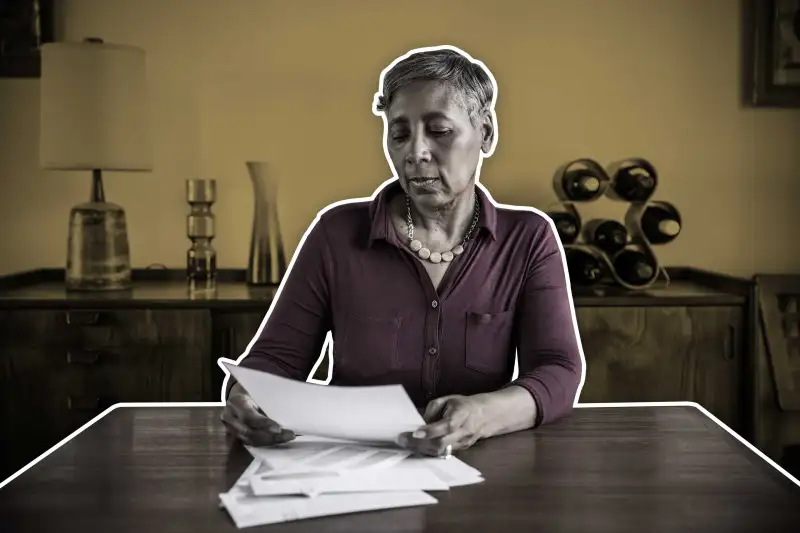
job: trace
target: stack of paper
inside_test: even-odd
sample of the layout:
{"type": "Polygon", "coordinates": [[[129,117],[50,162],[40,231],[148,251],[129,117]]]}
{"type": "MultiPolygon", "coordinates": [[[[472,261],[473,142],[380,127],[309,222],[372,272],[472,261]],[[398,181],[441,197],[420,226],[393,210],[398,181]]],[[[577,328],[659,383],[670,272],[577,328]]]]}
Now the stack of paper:
{"type": "Polygon", "coordinates": [[[274,447],[247,447],[254,459],[229,492],[220,495],[221,503],[239,528],[325,516],[394,508],[436,504],[437,500],[425,492],[446,491],[452,487],[478,483],[483,480],[480,472],[455,458],[443,459],[412,456],[394,444],[397,435],[405,431],[412,431],[425,423],[401,386],[353,388],[322,386],[289,380],[269,374],[226,364],[231,373],[250,395],[276,422],[302,435],[289,443],[274,447]]]}

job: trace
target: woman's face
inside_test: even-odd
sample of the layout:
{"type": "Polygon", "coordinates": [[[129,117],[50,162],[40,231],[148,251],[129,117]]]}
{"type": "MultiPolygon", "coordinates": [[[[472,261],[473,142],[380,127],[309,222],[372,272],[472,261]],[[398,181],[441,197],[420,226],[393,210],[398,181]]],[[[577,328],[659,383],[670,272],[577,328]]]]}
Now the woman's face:
{"type": "Polygon", "coordinates": [[[441,83],[430,81],[419,81],[408,85],[397,91],[387,113],[387,147],[394,169],[405,192],[417,203],[432,208],[445,206],[469,189],[473,182],[481,151],[488,151],[491,142],[492,126],[490,117],[482,117],[478,124],[472,124],[467,109],[457,93],[441,83]]]}

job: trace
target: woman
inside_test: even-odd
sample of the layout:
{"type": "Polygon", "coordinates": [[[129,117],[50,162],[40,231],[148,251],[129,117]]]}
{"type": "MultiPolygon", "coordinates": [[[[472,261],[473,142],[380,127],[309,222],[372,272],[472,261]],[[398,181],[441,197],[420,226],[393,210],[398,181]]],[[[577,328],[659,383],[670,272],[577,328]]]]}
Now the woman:
{"type": "MultiPolygon", "coordinates": [[[[332,386],[402,384],[423,415],[427,425],[398,439],[401,445],[430,456],[463,449],[484,438],[539,426],[568,414],[582,385],[583,361],[561,249],[550,220],[530,209],[495,206],[484,189],[476,184],[483,157],[491,155],[497,139],[495,112],[496,85],[485,67],[454,47],[419,49],[399,58],[381,75],[381,90],[375,112],[385,120],[384,149],[396,178],[386,183],[371,200],[340,203],[323,211],[307,233],[262,332],[240,365],[305,381],[321,351],[327,333],[332,332],[334,343],[332,386]],[[511,382],[517,352],[519,364],[519,378],[511,382]]],[[[269,445],[294,439],[291,428],[281,428],[260,411],[237,383],[231,389],[222,418],[229,431],[248,444],[269,445]]]]}

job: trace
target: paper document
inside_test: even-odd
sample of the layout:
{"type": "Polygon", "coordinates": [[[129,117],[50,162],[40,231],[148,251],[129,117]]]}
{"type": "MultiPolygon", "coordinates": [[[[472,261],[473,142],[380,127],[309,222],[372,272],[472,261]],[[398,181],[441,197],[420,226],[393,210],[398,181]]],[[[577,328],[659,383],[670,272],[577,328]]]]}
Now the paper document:
{"type": "Polygon", "coordinates": [[[285,428],[303,435],[313,435],[361,442],[394,443],[400,433],[413,431],[425,423],[421,416],[401,385],[359,387],[327,386],[298,381],[227,363],[223,363],[257,405],[271,418],[285,428]]]}
{"type": "Polygon", "coordinates": [[[253,462],[230,491],[219,495],[221,504],[227,511],[238,528],[244,528],[317,517],[378,510],[436,504],[436,499],[422,491],[349,493],[324,495],[316,498],[311,498],[304,496],[255,496],[247,483],[248,477],[258,470],[260,463],[257,458],[253,462]]]}

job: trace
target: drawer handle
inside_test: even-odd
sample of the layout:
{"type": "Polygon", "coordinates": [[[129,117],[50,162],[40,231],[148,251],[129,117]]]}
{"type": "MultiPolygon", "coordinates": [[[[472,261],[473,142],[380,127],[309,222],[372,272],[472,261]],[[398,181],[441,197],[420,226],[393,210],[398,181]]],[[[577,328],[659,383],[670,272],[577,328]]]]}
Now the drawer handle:
{"type": "Polygon", "coordinates": [[[76,351],[71,350],[66,352],[66,359],[68,364],[96,364],[99,360],[102,354],[100,351],[95,351],[91,350],[87,351],[82,350],[76,351]]]}
{"type": "Polygon", "coordinates": [[[100,398],[98,397],[68,396],[67,401],[68,409],[72,411],[98,411],[100,408],[100,398]]]}
{"type": "Polygon", "coordinates": [[[731,325],[728,328],[727,334],[725,339],[725,343],[723,355],[724,360],[729,361],[733,360],[735,357],[737,349],[736,343],[737,337],[737,331],[736,327],[731,325]]]}
{"type": "Polygon", "coordinates": [[[72,311],[68,311],[66,314],[66,323],[69,325],[82,326],[97,325],[100,320],[100,312],[72,311]]]}
{"type": "Polygon", "coordinates": [[[235,330],[232,328],[227,328],[224,330],[223,343],[223,348],[226,358],[234,360],[241,354],[236,354],[236,339],[235,330]]]}

